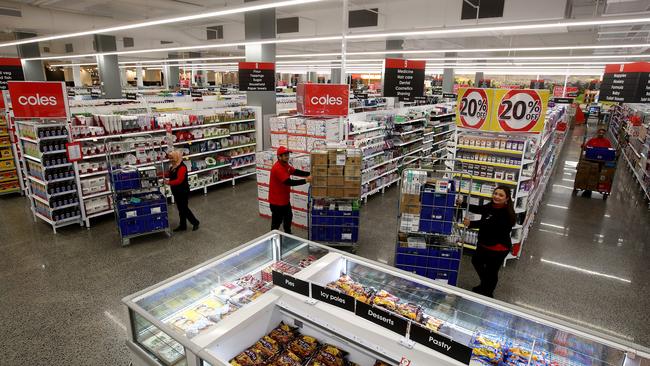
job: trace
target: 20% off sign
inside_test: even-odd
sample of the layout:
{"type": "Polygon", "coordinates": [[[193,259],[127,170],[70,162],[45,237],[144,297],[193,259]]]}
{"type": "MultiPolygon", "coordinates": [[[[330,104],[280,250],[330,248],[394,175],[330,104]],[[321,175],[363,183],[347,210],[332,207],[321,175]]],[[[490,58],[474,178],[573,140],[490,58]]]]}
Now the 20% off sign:
{"type": "Polygon", "coordinates": [[[499,103],[497,111],[497,121],[499,126],[503,131],[522,132],[536,132],[538,123],[543,123],[545,117],[542,112],[544,111],[543,99],[537,91],[533,90],[510,90],[504,94],[499,103]]]}
{"type": "Polygon", "coordinates": [[[460,102],[458,112],[459,110],[459,117],[462,127],[474,129],[482,129],[488,119],[490,110],[486,90],[480,89],[468,88],[459,95],[460,102]]]}

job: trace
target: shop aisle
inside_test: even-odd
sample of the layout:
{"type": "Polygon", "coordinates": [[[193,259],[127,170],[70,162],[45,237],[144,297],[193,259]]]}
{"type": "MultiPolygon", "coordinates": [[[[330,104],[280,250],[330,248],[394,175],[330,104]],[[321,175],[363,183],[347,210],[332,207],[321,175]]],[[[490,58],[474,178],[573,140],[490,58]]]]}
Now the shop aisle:
{"type": "MultiPolygon", "coordinates": [[[[572,322],[643,345],[650,345],[650,324],[647,313],[650,303],[650,213],[623,161],[619,165],[612,194],[606,202],[595,192],[590,199],[572,195],[574,177],[585,127],[581,126],[571,131],[532,228],[521,259],[509,261],[503,270],[495,295],[497,299],[533,310],[558,319],[572,322]]],[[[468,259],[464,259],[461,287],[470,288],[479,282],[468,259]]]]}

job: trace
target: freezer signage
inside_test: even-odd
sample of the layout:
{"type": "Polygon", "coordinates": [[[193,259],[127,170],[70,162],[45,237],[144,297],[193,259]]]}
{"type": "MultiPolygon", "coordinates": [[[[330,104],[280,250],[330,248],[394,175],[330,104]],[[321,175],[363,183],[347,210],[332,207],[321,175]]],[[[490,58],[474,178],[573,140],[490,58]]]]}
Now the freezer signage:
{"type": "Polygon", "coordinates": [[[66,104],[67,96],[65,90],[65,84],[62,82],[41,82],[9,81],[8,86],[14,114],[15,118],[65,118],[67,115],[66,104]]]}
{"type": "Polygon", "coordinates": [[[269,62],[239,62],[239,91],[275,91],[275,63],[269,62]]]}
{"type": "Polygon", "coordinates": [[[361,317],[385,328],[401,335],[406,336],[408,322],[407,320],[380,308],[374,307],[359,301],[356,301],[356,315],[361,317]]]}
{"type": "Polygon", "coordinates": [[[419,61],[399,59],[386,59],[384,63],[384,81],[383,92],[385,97],[397,97],[399,101],[403,101],[412,102],[417,97],[424,95],[424,87],[425,71],[426,61],[419,61]]]}
{"type": "Polygon", "coordinates": [[[347,310],[351,312],[355,312],[355,299],[348,295],[339,292],[335,290],[323,287],[312,283],[311,286],[311,297],[315,299],[341,308],[347,310]]]}
{"type": "Polygon", "coordinates": [[[24,80],[24,76],[21,62],[20,58],[0,58],[0,90],[7,90],[7,81],[20,81],[24,80]]]}
{"type": "Polygon", "coordinates": [[[286,289],[297,293],[305,296],[309,296],[310,287],[308,282],[294,278],[294,277],[287,275],[281,273],[273,270],[272,276],[273,284],[286,289]]]}
{"type": "Polygon", "coordinates": [[[454,341],[448,338],[416,324],[412,323],[409,336],[411,340],[463,363],[469,365],[472,353],[472,349],[465,345],[454,341]]]}

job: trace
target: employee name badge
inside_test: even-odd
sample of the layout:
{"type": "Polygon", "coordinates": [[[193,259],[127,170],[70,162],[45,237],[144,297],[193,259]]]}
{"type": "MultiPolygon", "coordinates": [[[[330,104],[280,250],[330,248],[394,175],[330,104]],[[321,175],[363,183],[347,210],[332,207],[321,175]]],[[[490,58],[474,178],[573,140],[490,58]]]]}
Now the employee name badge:
{"type": "Polygon", "coordinates": [[[337,154],[336,157],[336,165],[340,166],[344,166],[346,161],[346,155],[344,154],[337,154]]]}

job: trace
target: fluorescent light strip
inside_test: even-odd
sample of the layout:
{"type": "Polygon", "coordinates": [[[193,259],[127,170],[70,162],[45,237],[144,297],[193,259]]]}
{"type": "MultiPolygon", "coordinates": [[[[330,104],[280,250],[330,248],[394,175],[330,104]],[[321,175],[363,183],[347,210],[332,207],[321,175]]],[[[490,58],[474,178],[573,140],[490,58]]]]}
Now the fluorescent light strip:
{"type": "Polygon", "coordinates": [[[111,33],[120,31],[147,27],[181,22],[185,22],[224,16],[268,9],[284,7],[319,2],[325,0],[287,0],[285,1],[269,1],[265,3],[253,5],[241,6],[223,10],[208,12],[185,16],[155,20],[110,27],[102,28],[79,32],[39,37],[35,37],[22,40],[3,43],[0,43],[0,47],[5,47],[60,39],[105,33],[111,33]]]}
{"type": "Polygon", "coordinates": [[[548,260],[541,258],[540,261],[544,263],[555,265],[560,267],[588,274],[593,275],[604,277],[606,278],[618,280],[622,282],[629,283],[633,282],[631,280],[612,275],[586,269],[578,267],[557,262],[548,260]]]}

